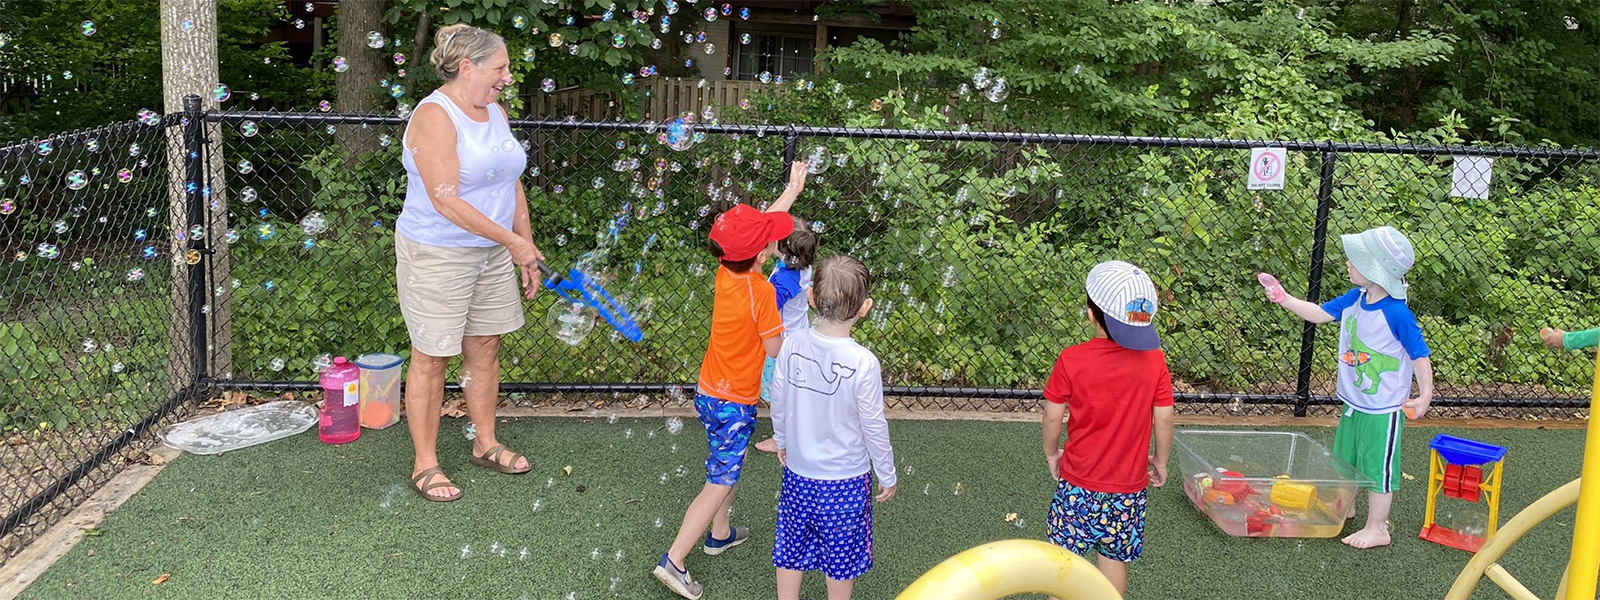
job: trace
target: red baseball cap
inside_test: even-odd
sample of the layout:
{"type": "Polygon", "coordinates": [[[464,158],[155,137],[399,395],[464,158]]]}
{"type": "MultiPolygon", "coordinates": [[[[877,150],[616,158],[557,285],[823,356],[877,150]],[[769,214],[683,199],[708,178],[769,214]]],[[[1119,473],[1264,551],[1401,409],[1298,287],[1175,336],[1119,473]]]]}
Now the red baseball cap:
{"type": "Polygon", "coordinates": [[[745,204],[737,204],[732,208],[722,213],[716,218],[708,238],[717,243],[723,251],[722,260],[737,261],[755,258],[769,243],[781,240],[789,236],[794,228],[793,219],[788,212],[767,213],[745,204]]]}

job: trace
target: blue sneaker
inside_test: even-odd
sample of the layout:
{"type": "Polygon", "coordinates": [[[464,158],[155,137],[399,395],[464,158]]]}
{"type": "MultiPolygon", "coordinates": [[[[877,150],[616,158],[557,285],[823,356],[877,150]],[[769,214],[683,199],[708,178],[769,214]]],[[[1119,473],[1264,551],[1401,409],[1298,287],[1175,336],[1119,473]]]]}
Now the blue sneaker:
{"type": "Polygon", "coordinates": [[[749,537],[749,530],[745,527],[739,526],[731,527],[730,538],[718,540],[709,532],[707,533],[706,540],[702,550],[708,555],[718,555],[733,547],[744,543],[749,537]]]}
{"type": "Polygon", "coordinates": [[[703,592],[702,586],[691,578],[686,569],[680,569],[671,562],[669,555],[664,553],[658,564],[653,571],[653,575],[673,592],[689,600],[698,600],[703,592]]]}

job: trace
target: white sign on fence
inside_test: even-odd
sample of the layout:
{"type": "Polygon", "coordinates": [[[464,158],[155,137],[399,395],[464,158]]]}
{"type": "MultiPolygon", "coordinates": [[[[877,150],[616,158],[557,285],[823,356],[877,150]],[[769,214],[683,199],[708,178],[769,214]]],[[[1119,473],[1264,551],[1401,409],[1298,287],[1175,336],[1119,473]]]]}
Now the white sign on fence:
{"type": "Polygon", "coordinates": [[[1493,159],[1489,157],[1473,156],[1456,156],[1453,167],[1451,196],[1455,197],[1477,199],[1488,199],[1492,173],[1493,159]]]}
{"type": "Polygon", "coordinates": [[[1284,179],[1286,151],[1282,148],[1253,148],[1250,165],[1247,189],[1254,190],[1270,189],[1277,190],[1284,189],[1284,179]]]}

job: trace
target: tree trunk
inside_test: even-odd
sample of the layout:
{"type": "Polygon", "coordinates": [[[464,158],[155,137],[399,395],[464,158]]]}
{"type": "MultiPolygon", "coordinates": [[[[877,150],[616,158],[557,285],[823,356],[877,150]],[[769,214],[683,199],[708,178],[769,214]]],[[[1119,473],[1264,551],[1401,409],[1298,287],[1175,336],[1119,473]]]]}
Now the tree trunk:
{"type": "MultiPolygon", "coordinates": [[[[1418,72],[1416,64],[1412,64],[1407,67],[1405,76],[1401,88],[1400,107],[1397,115],[1399,129],[1408,130],[1412,128],[1415,118],[1415,95],[1418,90],[1418,72]]],[[[1397,12],[1396,40],[1409,39],[1414,17],[1413,13],[1412,0],[1400,0],[1397,12]]]]}
{"type": "MultiPolygon", "coordinates": [[[[195,182],[199,189],[211,191],[198,212],[193,210],[186,190],[188,157],[183,125],[165,129],[167,157],[171,270],[168,377],[169,394],[185,388],[202,376],[232,376],[230,296],[206,294],[204,302],[214,303],[201,326],[206,329],[206,370],[203,374],[194,370],[194,316],[203,311],[190,297],[191,267],[182,259],[191,244],[177,240],[180,231],[185,233],[195,225],[206,226],[205,244],[214,251],[202,264],[211,281],[227,281],[230,277],[230,262],[226,244],[221,242],[228,227],[227,189],[219,124],[203,124],[204,136],[213,143],[200,150],[207,180],[195,182]]],[[[171,114],[184,111],[184,96],[199,95],[204,110],[220,108],[209,91],[219,83],[216,2],[212,0],[162,0],[160,5],[164,111],[171,114]],[[184,31],[179,24],[192,19],[193,29],[184,31]]]]}
{"type": "Polygon", "coordinates": [[[414,35],[412,57],[417,69],[422,69],[428,62],[429,43],[432,39],[431,20],[431,13],[427,10],[422,10],[418,16],[418,25],[414,35]]]}
{"type": "MultiPolygon", "coordinates": [[[[342,113],[367,114],[380,112],[379,97],[375,88],[378,82],[387,77],[385,66],[394,48],[387,43],[382,49],[374,49],[368,46],[368,32],[385,32],[382,20],[386,0],[342,0],[338,6],[338,29],[337,52],[347,60],[348,70],[336,76],[337,110],[342,113]]],[[[361,157],[377,148],[377,130],[356,125],[339,126],[335,141],[341,149],[347,153],[346,164],[353,169],[361,157]]]]}

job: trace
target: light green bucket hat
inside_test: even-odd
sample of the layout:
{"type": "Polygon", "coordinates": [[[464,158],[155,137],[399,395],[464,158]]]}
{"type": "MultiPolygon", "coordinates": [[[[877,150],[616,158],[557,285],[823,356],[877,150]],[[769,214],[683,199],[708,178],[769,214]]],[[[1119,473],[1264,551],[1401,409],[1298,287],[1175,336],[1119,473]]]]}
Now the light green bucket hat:
{"type": "Polygon", "coordinates": [[[1341,235],[1341,240],[1347,257],[1360,274],[1389,293],[1392,297],[1403,300],[1407,298],[1407,284],[1403,278],[1415,262],[1415,253],[1412,244],[1401,232],[1389,226],[1382,226],[1356,234],[1341,235]]]}

